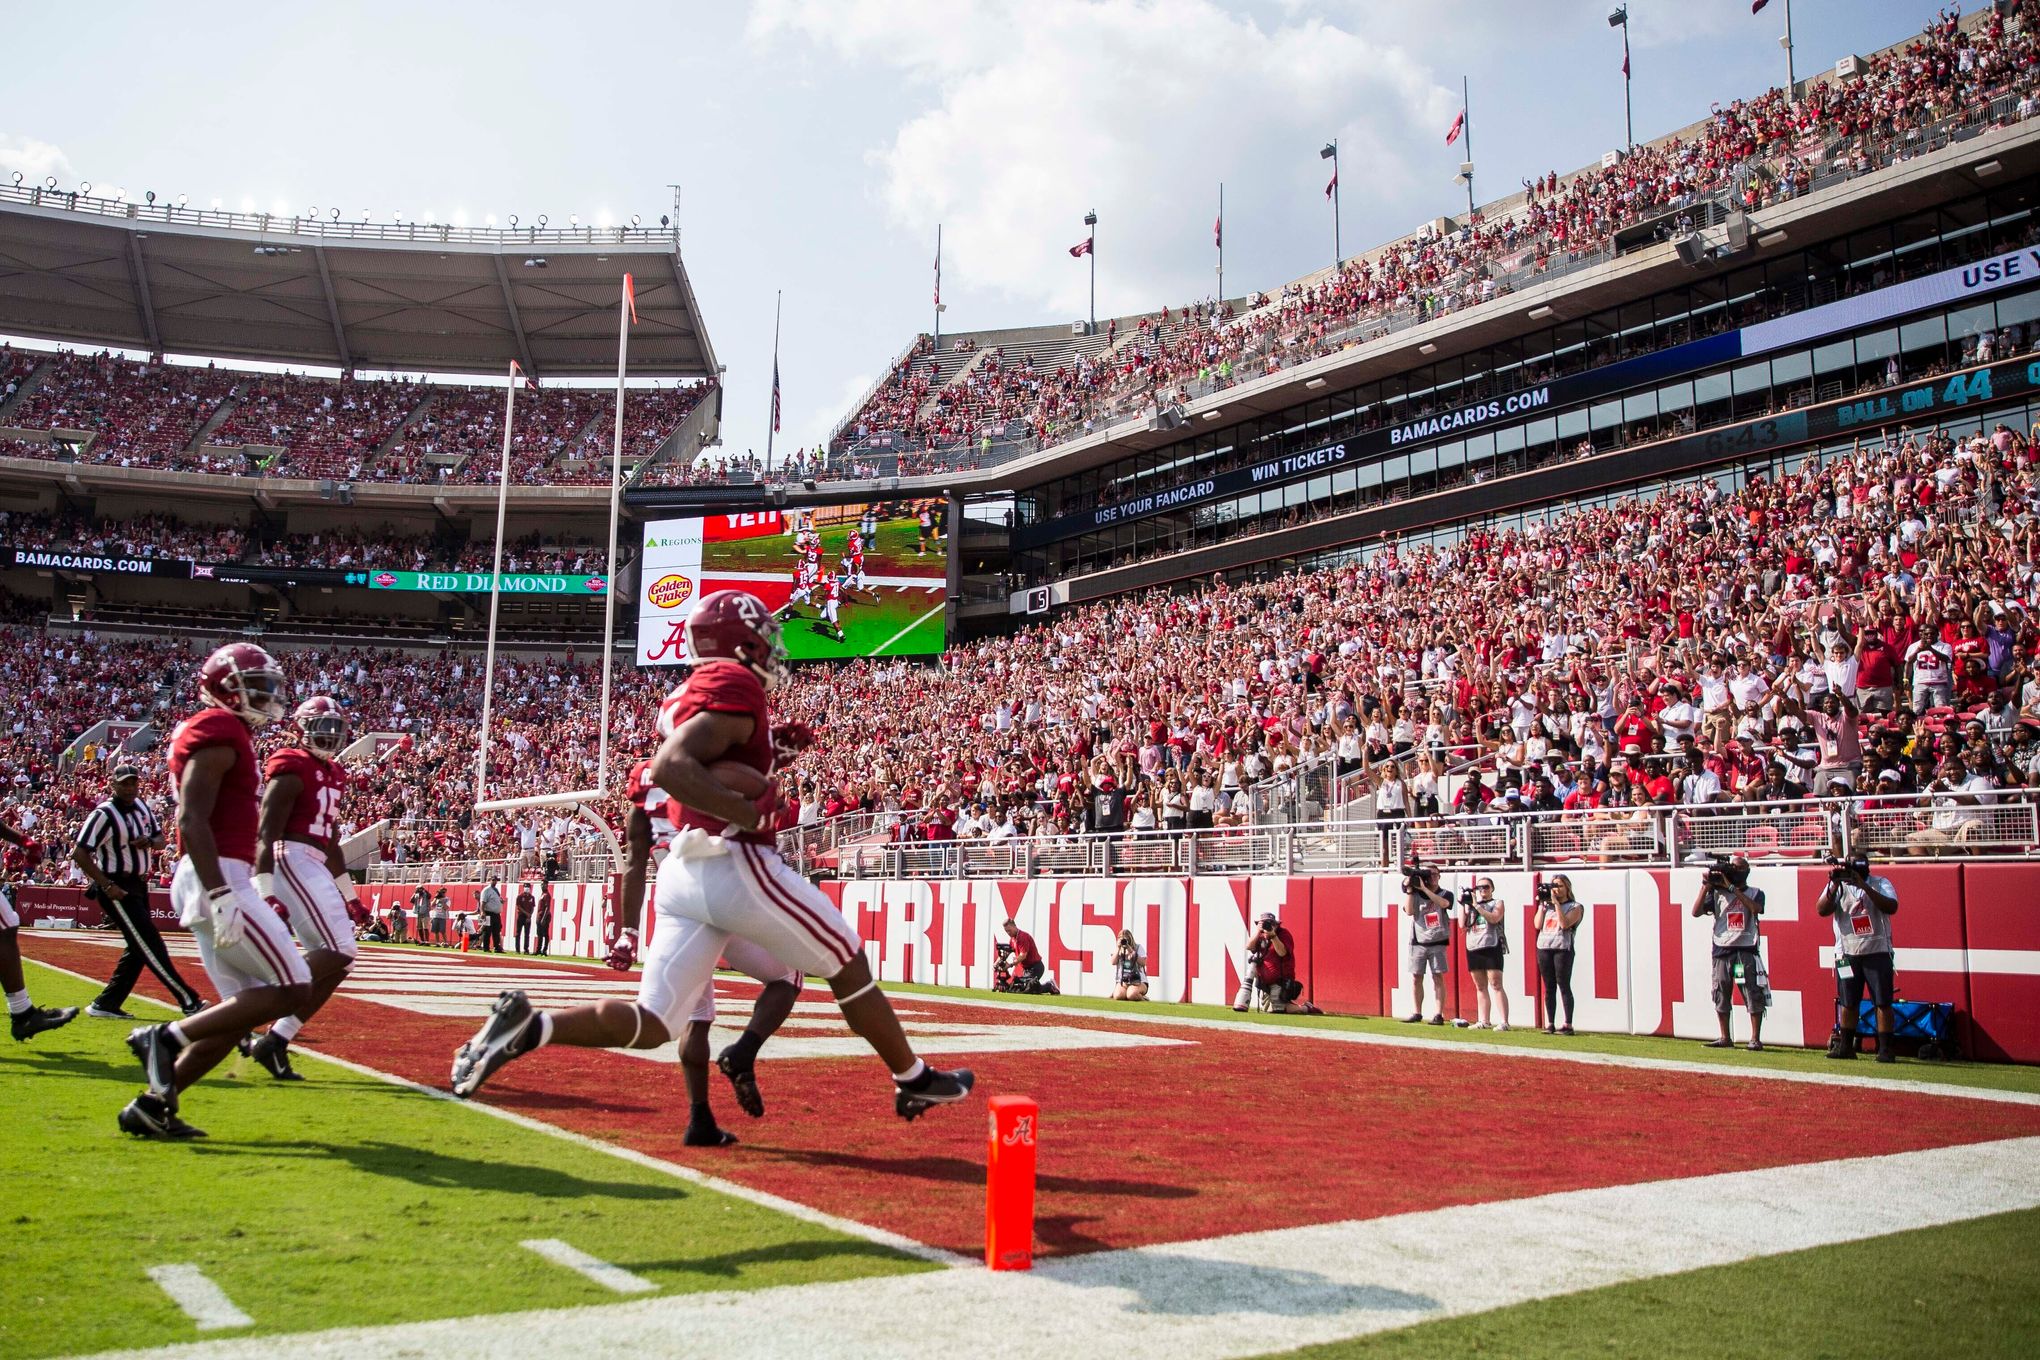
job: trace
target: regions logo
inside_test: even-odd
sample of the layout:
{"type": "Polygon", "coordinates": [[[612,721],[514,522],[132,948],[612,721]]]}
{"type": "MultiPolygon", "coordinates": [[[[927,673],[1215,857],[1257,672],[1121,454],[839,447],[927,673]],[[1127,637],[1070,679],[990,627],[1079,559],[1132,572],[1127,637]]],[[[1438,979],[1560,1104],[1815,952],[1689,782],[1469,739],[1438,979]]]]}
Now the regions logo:
{"type": "Polygon", "coordinates": [[[656,581],[648,588],[646,596],[648,602],[659,609],[668,610],[676,608],[687,601],[694,592],[694,582],[687,576],[676,573],[669,573],[656,581]]]}

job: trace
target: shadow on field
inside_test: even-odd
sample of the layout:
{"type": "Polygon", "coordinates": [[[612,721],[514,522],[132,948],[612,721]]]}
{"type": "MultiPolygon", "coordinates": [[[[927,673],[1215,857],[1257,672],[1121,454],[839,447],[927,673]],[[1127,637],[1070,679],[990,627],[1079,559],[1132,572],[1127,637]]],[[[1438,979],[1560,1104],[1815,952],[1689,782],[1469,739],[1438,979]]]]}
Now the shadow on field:
{"type": "Polygon", "coordinates": [[[890,1263],[902,1259],[902,1253],[876,1243],[856,1240],[802,1241],[753,1248],[711,1256],[650,1261],[621,1260],[616,1263],[631,1271],[679,1271],[708,1276],[735,1277],[747,1266],[850,1258],[890,1263]]]}
{"type": "MultiPolygon", "coordinates": [[[[956,1157],[928,1156],[893,1158],[811,1149],[768,1149],[774,1156],[796,1163],[945,1182],[981,1184],[985,1176],[984,1163],[956,1157]]],[[[1195,1188],[1149,1181],[1114,1178],[1089,1178],[1052,1174],[1039,1174],[1036,1185],[1042,1191],[1165,1199],[1187,1199],[1200,1194],[1195,1188]]]]}
{"type": "Polygon", "coordinates": [[[1170,1253],[1165,1247],[1083,1258],[1052,1267],[1059,1283],[1128,1290],[1139,1296],[1127,1312],[1198,1317],[1249,1311],[1274,1317],[1299,1317],[1354,1313],[1429,1313],[1442,1308],[1436,1298],[1380,1286],[1340,1283],[1308,1270],[1202,1259],[1170,1253]]]}
{"type": "Polygon", "coordinates": [[[35,1050],[17,1050],[6,1054],[9,1059],[24,1066],[38,1068],[49,1073],[96,1080],[109,1080],[139,1086],[143,1078],[142,1068],[134,1059],[111,1060],[94,1055],[47,1048],[35,1050]]]}
{"type": "Polygon", "coordinates": [[[390,1142],[334,1143],[305,1140],[253,1143],[214,1140],[192,1146],[204,1155],[322,1156],[345,1162],[358,1171],[433,1188],[502,1192],[551,1199],[607,1198],[629,1200],[677,1200],[687,1198],[688,1190],[675,1184],[596,1181],[553,1169],[456,1156],[445,1152],[390,1142]]]}

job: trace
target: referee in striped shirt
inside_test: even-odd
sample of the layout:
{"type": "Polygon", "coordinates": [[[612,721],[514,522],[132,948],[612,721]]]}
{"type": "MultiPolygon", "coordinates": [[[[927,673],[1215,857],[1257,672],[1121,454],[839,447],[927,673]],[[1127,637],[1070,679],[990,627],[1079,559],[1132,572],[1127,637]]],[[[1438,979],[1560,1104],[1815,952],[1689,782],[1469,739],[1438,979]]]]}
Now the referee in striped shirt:
{"type": "Polygon", "coordinates": [[[161,823],[148,803],[138,798],[139,776],[133,767],[122,762],[111,771],[108,796],[93,809],[80,828],[71,858],[92,883],[90,891],[122,932],[127,945],[105,987],[88,1008],[88,1016],[132,1020],[123,1007],[144,967],[154,972],[187,1016],[202,1008],[202,999],[177,972],[150,914],[147,877],[152,854],[164,845],[161,823]]]}

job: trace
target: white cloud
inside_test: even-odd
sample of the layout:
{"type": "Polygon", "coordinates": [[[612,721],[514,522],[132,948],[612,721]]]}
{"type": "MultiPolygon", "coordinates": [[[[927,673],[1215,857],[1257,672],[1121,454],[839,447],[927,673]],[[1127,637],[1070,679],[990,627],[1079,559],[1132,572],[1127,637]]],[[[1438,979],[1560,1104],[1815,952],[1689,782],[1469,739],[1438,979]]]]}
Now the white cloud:
{"type": "Polygon", "coordinates": [[[41,185],[48,176],[55,176],[61,189],[68,190],[77,188],[79,177],[66,154],[58,146],[33,138],[0,133],[0,183],[11,183],[15,172],[22,173],[24,186],[41,185]]]}
{"type": "Polygon", "coordinates": [[[1084,236],[1084,211],[1098,212],[1100,315],[1204,297],[1214,286],[1211,230],[1219,180],[1226,182],[1228,240],[1234,250],[1248,237],[1294,239],[1286,254],[1331,253],[1322,142],[1340,139],[1348,251],[1377,243],[1357,223],[1363,211],[1389,211],[1396,231],[1414,228],[1430,209],[1448,205],[1452,155],[1441,144],[1459,96],[1402,48],[1359,25],[1280,15],[1268,26],[1204,0],[990,0],[965,6],[928,0],[767,0],[753,12],[749,36],[763,46],[809,43],[868,79],[896,79],[927,88],[929,103],[869,155],[877,196],[892,224],[920,236],[944,225],[945,274],[959,286],[1080,316],[1086,308],[1087,267],[1064,252],[1084,236]],[[1428,148],[1438,157],[1420,173],[1409,157],[1428,148]]]}

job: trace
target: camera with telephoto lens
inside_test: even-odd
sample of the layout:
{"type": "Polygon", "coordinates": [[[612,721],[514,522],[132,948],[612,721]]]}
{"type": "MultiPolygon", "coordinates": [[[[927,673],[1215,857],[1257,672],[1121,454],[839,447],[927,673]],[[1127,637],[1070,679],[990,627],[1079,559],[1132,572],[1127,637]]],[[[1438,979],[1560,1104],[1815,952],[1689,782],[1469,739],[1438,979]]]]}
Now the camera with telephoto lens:
{"type": "Polygon", "coordinates": [[[1870,860],[1864,856],[1847,857],[1829,856],[1824,860],[1830,869],[1829,879],[1831,883],[1842,883],[1857,879],[1867,878],[1870,872],[1870,860]]]}
{"type": "Polygon", "coordinates": [[[1402,866],[1403,885],[1406,893],[1415,892],[1421,884],[1426,882],[1430,868],[1422,864],[1421,859],[1413,855],[1402,866]]]}
{"type": "Polygon", "coordinates": [[[1747,886],[1750,875],[1750,865],[1726,858],[1715,858],[1704,863],[1705,881],[1710,889],[1725,891],[1733,889],[1739,890],[1747,886]]]}
{"type": "Polygon", "coordinates": [[[1535,890],[1536,901],[1541,905],[1549,905],[1553,899],[1553,888],[1551,884],[1545,883],[1539,883],[1535,890]]]}

